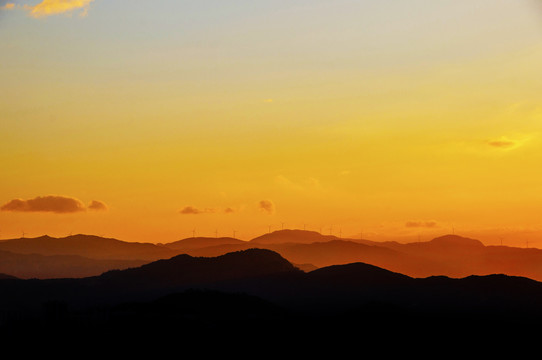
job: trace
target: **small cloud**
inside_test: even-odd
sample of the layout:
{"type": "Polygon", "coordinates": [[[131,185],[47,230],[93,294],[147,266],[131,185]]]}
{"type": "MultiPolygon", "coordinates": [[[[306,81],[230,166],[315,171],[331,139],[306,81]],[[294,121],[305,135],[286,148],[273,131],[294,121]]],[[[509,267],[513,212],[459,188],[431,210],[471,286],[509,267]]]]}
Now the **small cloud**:
{"type": "Polygon", "coordinates": [[[518,148],[522,146],[531,139],[533,135],[526,135],[519,138],[511,139],[505,136],[503,136],[497,139],[488,140],[487,143],[490,146],[496,149],[506,150],[510,150],[518,148]]]}
{"type": "Polygon", "coordinates": [[[405,227],[410,228],[434,228],[438,225],[436,221],[408,221],[405,223],[405,227]]]}
{"type": "Polygon", "coordinates": [[[33,199],[26,200],[20,199],[16,199],[12,200],[0,207],[0,210],[4,211],[19,212],[39,212],[68,213],[72,213],[85,211],[85,206],[81,201],[75,198],[53,195],[47,196],[39,196],[33,199]]]}
{"type": "Polygon", "coordinates": [[[339,175],[342,176],[347,176],[351,174],[351,171],[349,170],[344,170],[340,172],[339,175]]]}
{"type": "Polygon", "coordinates": [[[493,147],[504,149],[509,149],[517,146],[519,142],[512,140],[511,140],[505,137],[501,137],[500,139],[488,141],[488,144],[493,147]]]}
{"type": "Polygon", "coordinates": [[[37,18],[66,13],[70,14],[75,11],[80,10],[79,16],[83,17],[88,14],[88,9],[90,5],[94,0],[44,0],[39,3],[33,6],[25,5],[24,8],[29,11],[30,16],[37,18]]]}
{"type": "Polygon", "coordinates": [[[216,209],[211,208],[199,209],[192,206],[187,206],[180,210],[180,212],[181,214],[186,215],[192,215],[210,213],[215,213],[216,211],[216,209]]]}
{"type": "Polygon", "coordinates": [[[274,203],[270,200],[262,200],[259,202],[259,206],[260,210],[265,212],[269,214],[270,215],[274,213],[275,211],[275,207],[274,203]]]}
{"type": "Polygon", "coordinates": [[[88,209],[89,209],[97,211],[104,211],[108,209],[107,205],[100,201],[94,200],[89,204],[88,209]]]}
{"type": "Polygon", "coordinates": [[[183,214],[199,214],[202,212],[196,208],[195,208],[191,206],[187,206],[181,210],[180,213],[183,214]]]}
{"type": "Polygon", "coordinates": [[[193,206],[187,206],[178,212],[181,214],[186,215],[208,214],[214,213],[218,213],[231,214],[237,212],[237,210],[231,207],[227,207],[222,210],[215,208],[210,208],[200,209],[193,206]]]}
{"type": "Polygon", "coordinates": [[[267,103],[272,103],[275,101],[272,99],[264,99],[264,102],[267,103]]]}

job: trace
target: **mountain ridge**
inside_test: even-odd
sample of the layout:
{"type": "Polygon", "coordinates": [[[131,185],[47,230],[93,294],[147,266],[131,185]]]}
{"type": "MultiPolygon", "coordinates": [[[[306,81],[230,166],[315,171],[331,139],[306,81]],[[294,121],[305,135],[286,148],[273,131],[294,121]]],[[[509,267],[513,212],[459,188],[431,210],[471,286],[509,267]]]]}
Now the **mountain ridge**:
{"type": "Polygon", "coordinates": [[[264,249],[251,249],[211,258],[184,255],[143,265],[137,268],[113,271],[97,276],[79,279],[17,280],[0,280],[0,334],[5,338],[38,330],[41,337],[84,338],[100,332],[116,341],[137,338],[148,340],[179,339],[201,341],[202,345],[225,338],[238,341],[241,333],[264,342],[283,336],[293,340],[315,341],[376,340],[389,345],[389,337],[380,338],[387,331],[402,331],[402,339],[419,340],[418,336],[439,337],[448,341],[461,329],[461,334],[475,336],[498,328],[501,335],[505,328],[516,333],[517,329],[537,325],[542,319],[542,283],[526,278],[502,275],[474,276],[458,279],[441,276],[415,278],[364,263],[334,265],[305,273],[296,269],[278,253],[264,249]],[[238,271],[222,271],[236,265],[238,271]]]}

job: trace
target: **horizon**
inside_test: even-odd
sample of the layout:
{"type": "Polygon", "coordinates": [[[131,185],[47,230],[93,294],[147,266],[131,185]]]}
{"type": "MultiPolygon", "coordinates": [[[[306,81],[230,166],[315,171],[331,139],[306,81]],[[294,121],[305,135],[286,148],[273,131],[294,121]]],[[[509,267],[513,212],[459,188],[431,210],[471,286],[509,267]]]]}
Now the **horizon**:
{"type": "Polygon", "coordinates": [[[224,235],[225,236],[217,236],[217,233],[213,236],[198,235],[179,238],[169,241],[134,241],[112,237],[105,235],[79,233],[75,233],[63,236],[53,236],[49,234],[45,234],[34,236],[25,236],[13,238],[0,238],[0,242],[12,240],[35,239],[46,237],[57,239],[62,239],[79,236],[85,236],[116,240],[129,243],[146,243],[156,245],[163,245],[179,241],[194,239],[233,239],[245,242],[249,242],[255,239],[276,233],[287,232],[292,231],[314,233],[324,237],[330,236],[342,241],[357,242],[369,241],[375,243],[396,242],[400,244],[410,244],[430,242],[433,240],[446,237],[453,237],[476,240],[486,246],[497,246],[519,248],[541,249],[528,242],[522,245],[524,246],[508,244],[503,241],[498,243],[488,243],[476,238],[454,233],[442,233],[439,235],[428,237],[424,239],[420,237],[414,240],[402,238],[388,238],[377,240],[364,237],[362,238],[354,236],[344,236],[340,237],[334,234],[328,234],[322,233],[316,230],[289,228],[285,228],[263,233],[249,238],[243,238],[224,235]]]}
{"type": "Polygon", "coordinates": [[[542,171],[539,166],[542,149],[542,102],[540,98],[542,51],[542,6],[539,0],[445,0],[437,2],[427,0],[366,2],[313,0],[170,2],[83,0],[0,0],[0,164],[0,239],[42,236],[64,237],[71,233],[94,234],[134,242],[169,242],[195,236],[231,236],[246,240],[279,228],[305,229],[347,238],[405,242],[427,241],[443,233],[459,234],[492,245],[542,248],[542,171]]]}

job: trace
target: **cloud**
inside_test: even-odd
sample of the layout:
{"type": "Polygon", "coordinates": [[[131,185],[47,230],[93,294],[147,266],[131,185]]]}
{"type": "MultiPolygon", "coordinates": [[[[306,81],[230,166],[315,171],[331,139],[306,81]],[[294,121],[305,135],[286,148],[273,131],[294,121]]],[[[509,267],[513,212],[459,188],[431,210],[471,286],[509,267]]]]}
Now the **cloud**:
{"type": "Polygon", "coordinates": [[[270,215],[274,213],[275,211],[275,207],[274,203],[270,200],[262,200],[259,202],[259,206],[260,210],[265,212],[269,214],[270,215]]]}
{"type": "Polygon", "coordinates": [[[408,221],[405,223],[405,227],[412,228],[434,228],[438,226],[437,222],[433,221],[408,221]]]}
{"type": "Polygon", "coordinates": [[[178,212],[181,214],[186,215],[208,214],[211,213],[217,213],[221,212],[227,214],[231,214],[237,212],[234,208],[230,207],[228,207],[222,210],[215,208],[210,208],[200,209],[193,206],[186,206],[178,212]]]}
{"type": "Polygon", "coordinates": [[[37,18],[66,13],[71,14],[72,12],[80,10],[79,15],[83,17],[87,15],[90,4],[93,0],[42,0],[41,2],[33,6],[26,5],[24,6],[29,12],[30,16],[37,18]]]}
{"type": "Polygon", "coordinates": [[[491,140],[487,142],[490,146],[498,148],[507,149],[515,147],[518,143],[516,141],[508,139],[504,137],[498,140],[491,140]]]}
{"type": "Polygon", "coordinates": [[[62,214],[63,213],[72,213],[85,211],[85,206],[81,201],[75,198],[53,195],[47,196],[39,196],[30,200],[16,199],[12,200],[0,207],[0,210],[4,211],[19,212],[50,212],[62,214]]]}
{"type": "Polygon", "coordinates": [[[197,208],[191,206],[187,206],[181,210],[180,211],[181,214],[198,214],[202,213],[202,211],[197,209],[197,208]]]}
{"type": "Polygon", "coordinates": [[[89,204],[88,209],[89,209],[97,211],[104,211],[108,209],[107,205],[106,204],[102,202],[97,200],[94,200],[89,204]]]}
{"type": "Polygon", "coordinates": [[[181,214],[186,215],[191,215],[209,213],[215,213],[217,209],[211,208],[199,209],[192,206],[187,206],[180,210],[180,212],[181,214]]]}
{"type": "Polygon", "coordinates": [[[533,134],[525,135],[517,137],[513,139],[503,136],[497,139],[492,139],[487,141],[486,144],[496,149],[505,150],[512,150],[518,148],[522,146],[530,140],[533,136],[533,134]]]}

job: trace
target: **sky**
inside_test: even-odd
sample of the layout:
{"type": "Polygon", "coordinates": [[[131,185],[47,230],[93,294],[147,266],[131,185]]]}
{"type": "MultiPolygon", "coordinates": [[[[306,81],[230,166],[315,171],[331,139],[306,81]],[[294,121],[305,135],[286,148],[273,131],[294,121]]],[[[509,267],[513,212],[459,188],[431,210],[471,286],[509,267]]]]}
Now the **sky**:
{"type": "Polygon", "coordinates": [[[337,236],[410,242],[450,233],[475,237],[487,244],[542,247],[542,138],[542,2],[537,0],[332,0],[231,0],[167,1],[74,0],[0,1],[0,238],[84,233],[142,242],[169,242],[192,236],[234,236],[246,240],[278,228],[303,228],[337,236]]]}

